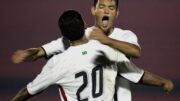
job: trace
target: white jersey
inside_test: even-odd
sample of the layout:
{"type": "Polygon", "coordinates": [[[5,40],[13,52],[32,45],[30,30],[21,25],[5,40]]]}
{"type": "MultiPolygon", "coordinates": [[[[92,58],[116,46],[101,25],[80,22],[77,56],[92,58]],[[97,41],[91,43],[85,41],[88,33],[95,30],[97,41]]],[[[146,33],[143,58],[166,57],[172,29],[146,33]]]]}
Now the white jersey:
{"type": "MultiPolygon", "coordinates": [[[[126,79],[130,80],[131,81],[135,83],[136,83],[140,80],[143,75],[144,71],[141,69],[137,67],[132,67],[131,65],[130,68],[126,68],[126,70],[124,69],[120,70],[120,75],[123,76],[124,78],[120,77],[119,75],[117,78],[117,95],[118,101],[131,101],[131,94],[129,82],[126,79]]],[[[130,43],[136,45],[140,47],[138,43],[138,40],[135,34],[132,32],[128,30],[123,30],[119,28],[114,28],[113,32],[107,37],[114,39],[130,43]]],[[[64,43],[66,43],[63,38],[58,38],[58,39],[42,46],[44,49],[46,53],[47,57],[48,57],[57,53],[62,52],[66,50],[64,43]]],[[[87,38],[89,38],[89,36],[92,30],[92,27],[90,27],[86,29],[85,33],[87,38]]]]}
{"type": "MultiPolygon", "coordinates": [[[[114,39],[126,42],[136,45],[139,47],[140,47],[138,43],[138,40],[136,35],[131,31],[127,30],[123,30],[119,28],[114,28],[113,32],[107,37],[109,37],[113,39],[114,39]]],[[[89,38],[90,35],[93,27],[89,27],[91,28],[87,28],[85,33],[87,38],[89,38]]]]}
{"type": "Polygon", "coordinates": [[[49,86],[55,84],[59,85],[64,90],[65,94],[64,100],[71,101],[82,101],[80,100],[87,101],[113,101],[114,93],[115,82],[117,74],[117,67],[113,65],[116,64],[120,64],[120,62],[127,63],[129,62],[125,55],[107,46],[100,44],[98,41],[92,40],[85,44],[77,46],[72,46],[66,50],[66,51],[61,54],[56,55],[51,58],[44,67],[41,73],[37,76],[35,80],[27,85],[28,92],[33,95],[39,92],[40,92],[49,86]],[[47,68],[51,68],[52,69],[47,69],[47,68]]]}
{"type": "MultiPolygon", "coordinates": [[[[123,30],[119,28],[114,28],[113,32],[107,37],[109,37],[113,39],[114,39],[130,43],[136,45],[140,47],[138,43],[138,40],[136,35],[132,32],[128,30],[123,30]]],[[[60,38],[56,39],[58,40],[51,41],[51,42],[44,45],[42,47],[45,51],[46,52],[46,56],[48,57],[52,55],[54,55],[58,53],[64,52],[67,48],[66,49],[67,45],[66,47],[67,42],[66,42],[67,40],[62,37],[60,38]]],[[[89,36],[91,32],[93,27],[90,27],[86,29],[85,32],[86,37],[89,38],[89,36]]]]}

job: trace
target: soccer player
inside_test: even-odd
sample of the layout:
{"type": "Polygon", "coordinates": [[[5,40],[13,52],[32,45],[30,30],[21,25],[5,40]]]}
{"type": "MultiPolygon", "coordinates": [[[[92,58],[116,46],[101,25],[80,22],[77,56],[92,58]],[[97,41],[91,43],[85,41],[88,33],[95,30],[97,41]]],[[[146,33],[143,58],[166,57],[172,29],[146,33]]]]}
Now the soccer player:
{"type": "MultiPolygon", "coordinates": [[[[140,55],[140,47],[137,41],[137,39],[136,35],[132,32],[128,30],[123,30],[114,26],[114,21],[118,15],[119,11],[118,10],[118,0],[94,0],[94,5],[91,10],[92,10],[92,13],[95,17],[95,25],[92,27],[87,28],[85,33],[88,38],[99,40],[102,44],[105,44],[117,49],[129,57],[139,57],[140,55]]],[[[140,76],[136,77],[133,81],[136,83],[140,83],[149,85],[153,85],[162,87],[167,91],[171,91],[173,87],[173,85],[171,81],[162,78],[148,72],[147,71],[143,72],[137,72],[140,70],[145,71],[139,68],[138,71],[135,69],[130,70],[126,70],[126,72],[122,72],[120,77],[119,75],[117,78],[117,93],[118,101],[131,101],[131,94],[129,82],[125,79],[121,77],[125,75],[129,77],[133,76],[128,71],[134,72],[135,73],[139,73],[140,76]]],[[[67,46],[63,43],[67,44],[69,42],[64,38],[60,38],[50,43],[46,44],[39,48],[33,48],[25,50],[20,50],[15,53],[13,57],[13,60],[15,63],[19,63],[23,61],[30,61],[35,60],[41,57],[49,57],[53,55],[58,53],[63,52],[67,49],[67,46]]],[[[125,70],[121,70],[119,71],[123,71],[125,70]]]]}
{"type": "Polygon", "coordinates": [[[78,12],[73,10],[69,10],[64,12],[60,18],[58,23],[62,33],[62,35],[70,40],[71,45],[66,51],[61,54],[56,55],[51,58],[44,67],[39,75],[31,82],[26,87],[19,91],[19,92],[11,101],[24,101],[41,92],[51,85],[57,85],[63,89],[65,93],[63,101],[113,101],[114,97],[114,93],[115,81],[117,74],[118,68],[125,68],[127,64],[132,66],[128,59],[125,55],[118,51],[105,45],[100,44],[100,42],[93,40],[88,40],[84,35],[85,29],[83,20],[78,12]]]}

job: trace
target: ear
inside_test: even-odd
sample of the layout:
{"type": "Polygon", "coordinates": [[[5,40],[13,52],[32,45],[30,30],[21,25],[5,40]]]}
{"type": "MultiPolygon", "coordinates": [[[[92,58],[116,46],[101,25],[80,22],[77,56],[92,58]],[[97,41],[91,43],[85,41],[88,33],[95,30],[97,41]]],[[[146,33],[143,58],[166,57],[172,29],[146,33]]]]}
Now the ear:
{"type": "Polygon", "coordinates": [[[119,10],[117,10],[116,14],[116,18],[117,18],[119,14],[119,10]]]}
{"type": "Polygon", "coordinates": [[[92,15],[95,16],[95,7],[92,7],[91,10],[92,15]]]}

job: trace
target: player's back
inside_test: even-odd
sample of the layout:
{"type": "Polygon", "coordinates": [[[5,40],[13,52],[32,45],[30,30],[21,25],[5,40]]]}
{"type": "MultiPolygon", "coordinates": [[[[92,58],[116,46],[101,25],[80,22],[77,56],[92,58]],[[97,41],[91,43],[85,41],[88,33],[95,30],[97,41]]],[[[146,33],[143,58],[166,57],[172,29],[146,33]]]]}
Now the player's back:
{"type": "MultiPolygon", "coordinates": [[[[98,59],[97,56],[101,56],[103,52],[107,53],[113,51],[109,51],[109,47],[102,45],[95,41],[92,41],[82,45],[76,46],[72,46],[69,48],[62,54],[53,57],[54,59],[55,66],[58,67],[57,72],[61,73],[59,81],[56,83],[58,84],[62,87],[61,90],[63,89],[65,93],[65,95],[68,101],[73,101],[77,99],[80,101],[80,100],[89,101],[112,101],[113,99],[115,83],[115,80],[117,72],[116,68],[113,66],[106,68],[99,62],[95,61],[98,59]]],[[[109,56],[106,57],[110,58],[109,56]]]]}

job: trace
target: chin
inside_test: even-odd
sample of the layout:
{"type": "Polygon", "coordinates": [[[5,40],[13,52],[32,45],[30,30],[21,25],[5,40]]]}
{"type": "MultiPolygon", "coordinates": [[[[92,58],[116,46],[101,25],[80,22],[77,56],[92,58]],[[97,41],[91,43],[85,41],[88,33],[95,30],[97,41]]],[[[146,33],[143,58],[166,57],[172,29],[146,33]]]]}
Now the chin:
{"type": "Polygon", "coordinates": [[[104,31],[102,32],[108,32],[110,28],[106,27],[102,27],[100,28],[104,31]]]}

